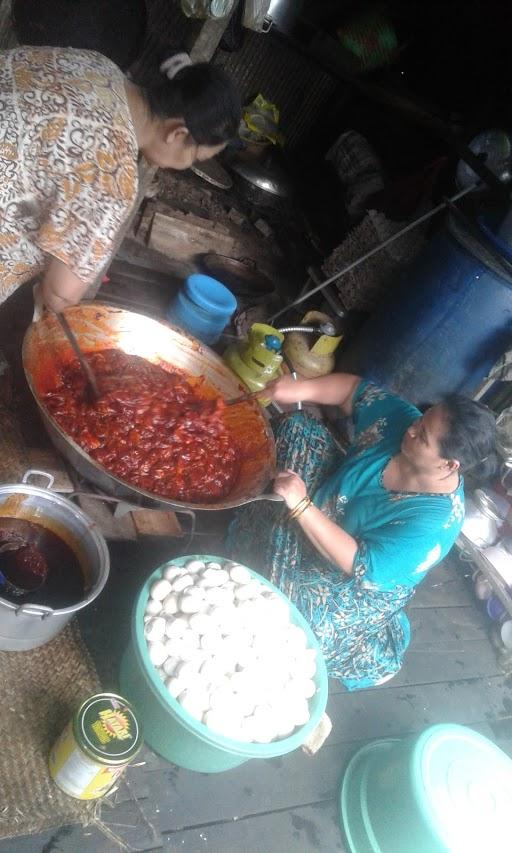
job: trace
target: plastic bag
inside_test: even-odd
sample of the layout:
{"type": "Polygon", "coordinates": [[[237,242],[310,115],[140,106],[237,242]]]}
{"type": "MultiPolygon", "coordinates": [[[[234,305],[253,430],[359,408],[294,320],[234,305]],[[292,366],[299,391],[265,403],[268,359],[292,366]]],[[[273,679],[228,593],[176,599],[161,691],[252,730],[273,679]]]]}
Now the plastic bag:
{"type": "Polygon", "coordinates": [[[268,142],[283,145],[284,139],[278,128],[280,113],[276,105],[267,101],[260,93],[243,111],[240,133],[241,138],[247,141],[263,143],[268,142]]]}
{"type": "Polygon", "coordinates": [[[266,16],[269,10],[271,4],[271,0],[246,0],[243,19],[243,26],[261,33],[269,30],[269,26],[266,20],[266,16]]]}

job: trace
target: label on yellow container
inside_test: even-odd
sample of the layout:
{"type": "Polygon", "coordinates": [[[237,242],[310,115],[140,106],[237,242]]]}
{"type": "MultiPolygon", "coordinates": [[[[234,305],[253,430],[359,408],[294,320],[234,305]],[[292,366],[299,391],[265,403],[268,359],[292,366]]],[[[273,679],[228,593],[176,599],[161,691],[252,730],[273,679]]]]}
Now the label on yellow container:
{"type": "Polygon", "coordinates": [[[114,694],[99,694],[88,699],[80,708],[52,748],[49,759],[50,775],[61,789],[71,796],[81,799],[94,799],[102,796],[110,789],[142,745],[142,738],[139,726],[133,710],[127,701],[114,694]]]}

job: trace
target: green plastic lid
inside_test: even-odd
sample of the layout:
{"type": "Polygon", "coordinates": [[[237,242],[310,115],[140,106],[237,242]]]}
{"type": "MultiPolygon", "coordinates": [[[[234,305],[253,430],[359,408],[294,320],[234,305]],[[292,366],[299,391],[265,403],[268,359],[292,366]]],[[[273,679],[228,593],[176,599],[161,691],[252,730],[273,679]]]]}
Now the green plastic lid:
{"type": "Polygon", "coordinates": [[[132,706],[122,697],[112,693],[101,693],[93,696],[86,700],[76,713],[73,723],[73,729],[75,737],[82,750],[91,757],[107,765],[125,764],[135,756],[142,744],[142,733],[132,706]]]}
{"type": "Polygon", "coordinates": [[[493,743],[471,729],[456,725],[439,725],[428,728],[419,738],[415,746],[411,768],[419,806],[433,831],[451,853],[471,853],[511,849],[512,825],[512,760],[493,743]]]}

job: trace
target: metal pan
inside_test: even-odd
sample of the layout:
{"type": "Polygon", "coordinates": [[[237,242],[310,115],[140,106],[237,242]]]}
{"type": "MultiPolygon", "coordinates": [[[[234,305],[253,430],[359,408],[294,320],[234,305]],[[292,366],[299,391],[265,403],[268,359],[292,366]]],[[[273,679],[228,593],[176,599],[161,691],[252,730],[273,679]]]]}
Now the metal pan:
{"type": "Polygon", "coordinates": [[[224,284],[235,296],[239,304],[255,305],[267,302],[275,295],[276,291],[274,283],[256,268],[248,263],[215,253],[207,253],[200,256],[199,263],[203,271],[224,284]]]}
{"type": "MultiPolygon", "coordinates": [[[[48,314],[27,329],[23,345],[23,365],[29,386],[39,408],[46,430],[57,449],[84,478],[108,494],[145,506],[162,506],[174,509],[215,510],[232,508],[260,499],[274,499],[278,496],[263,494],[275,474],[275,444],[267,417],[259,404],[253,401],[241,406],[233,406],[226,409],[225,420],[244,453],[240,474],[228,498],[211,504],[193,504],[168,499],[132,486],[116,477],[95,461],[70,438],[50,415],[42,402],[43,395],[54,386],[59,368],[73,359],[74,355],[55,316],[48,314]]],[[[202,376],[225,398],[233,398],[245,392],[237,377],[214,352],[176,327],[133,312],[95,303],[79,305],[65,311],[84,353],[115,347],[127,353],[140,356],[164,368],[181,370],[192,376],[202,376]]]]}

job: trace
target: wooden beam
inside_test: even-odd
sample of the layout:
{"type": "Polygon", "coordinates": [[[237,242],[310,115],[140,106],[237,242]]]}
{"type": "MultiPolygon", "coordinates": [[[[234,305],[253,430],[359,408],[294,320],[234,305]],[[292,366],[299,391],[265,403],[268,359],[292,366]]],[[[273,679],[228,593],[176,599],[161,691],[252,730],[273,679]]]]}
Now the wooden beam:
{"type": "Polygon", "coordinates": [[[223,255],[231,256],[234,248],[234,240],[230,235],[215,227],[215,223],[209,220],[204,220],[204,224],[192,215],[181,216],[177,214],[170,216],[155,212],[149,235],[149,246],[163,253],[171,258],[192,263],[196,255],[209,252],[217,252],[223,255]]]}
{"type": "Polygon", "coordinates": [[[203,22],[198,34],[194,39],[193,44],[189,46],[189,51],[192,62],[196,63],[201,62],[209,62],[213,57],[218,47],[237,4],[236,3],[229,15],[221,19],[215,19],[209,18],[203,22]]]}

